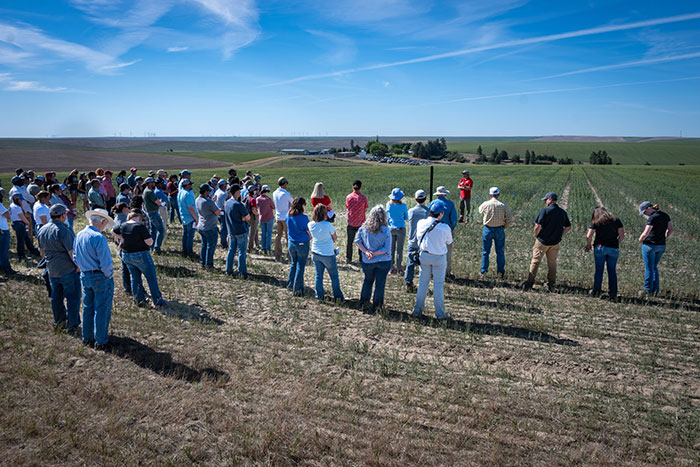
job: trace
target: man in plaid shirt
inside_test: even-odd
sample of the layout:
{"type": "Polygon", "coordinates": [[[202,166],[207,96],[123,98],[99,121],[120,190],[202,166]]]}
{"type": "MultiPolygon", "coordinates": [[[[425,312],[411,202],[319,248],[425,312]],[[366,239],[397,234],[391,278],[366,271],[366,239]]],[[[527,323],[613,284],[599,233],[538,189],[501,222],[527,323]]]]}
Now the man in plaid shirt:
{"type": "Polygon", "coordinates": [[[497,272],[503,278],[505,274],[505,256],[504,252],[505,240],[505,233],[504,228],[513,224],[513,218],[506,204],[498,200],[500,195],[500,191],[498,187],[491,187],[489,191],[489,200],[483,203],[479,207],[479,211],[483,216],[482,251],[481,276],[485,275],[488,270],[489,264],[489,258],[492,242],[495,244],[497,263],[497,272]]]}
{"type": "MultiPolygon", "coordinates": [[[[353,192],[347,196],[345,205],[347,210],[347,240],[346,255],[347,263],[352,263],[352,251],[355,237],[357,232],[365,220],[365,213],[368,208],[368,201],[366,197],[360,193],[362,182],[356,179],[353,183],[353,192]]],[[[359,259],[361,260],[361,254],[358,250],[359,259]]]]}

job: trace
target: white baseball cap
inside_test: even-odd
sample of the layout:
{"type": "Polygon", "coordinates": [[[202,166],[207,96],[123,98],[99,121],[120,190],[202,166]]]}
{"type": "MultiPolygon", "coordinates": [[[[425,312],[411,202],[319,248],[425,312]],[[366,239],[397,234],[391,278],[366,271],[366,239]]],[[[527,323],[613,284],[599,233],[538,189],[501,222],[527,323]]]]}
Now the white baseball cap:
{"type": "Polygon", "coordinates": [[[498,187],[491,187],[489,190],[489,194],[492,195],[499,195],[500,193],[500,191],[498,187]]]}

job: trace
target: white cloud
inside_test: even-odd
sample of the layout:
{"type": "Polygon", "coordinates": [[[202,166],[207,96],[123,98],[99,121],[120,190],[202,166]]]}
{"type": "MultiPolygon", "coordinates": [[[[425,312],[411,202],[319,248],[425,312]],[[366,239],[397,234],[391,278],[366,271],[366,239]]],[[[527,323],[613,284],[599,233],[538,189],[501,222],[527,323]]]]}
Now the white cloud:
{"type": "Polygon", "coordinates": [[[46,87],[35,81],[10,81],[8,85],[4,89],[7,91],[26,91],[49,92],[64,92],[69,91],[68,88],[60,87],[56,88],[52,88],[46,87]]]}
{"type": "Polygon", "coordinates": [[[172,53],[183,52],[189,50],[189,47],[168,47],[167,50],[167,52],[172,53]]]}
{"type": "Polygon", "coordinates": [[[338,65],[345,64],[353,60],[357,53],[357,49],[353,40],[349,37],[338,33],[318,30],[307,30],[308,33],[322,39],[320,42],[321,47],[328,49],[328,52],[322,55],[320,59],[324,64],[331,65],[338,65]]]}
{"type": "Polygon", "coordinates": [[[383,83],[383,87],[386,88],[387,88],[391,87],[391,83],[388,81],[384,81],[383,83]]]}
{"type": "Polygon", "coordinates": [[[129,62],[118,63],[111,65],[106,65],[99,70],[104,71],[110,71],[125,68],[135,64],[141,61],[141,59],[137,59],[129,62]]]}

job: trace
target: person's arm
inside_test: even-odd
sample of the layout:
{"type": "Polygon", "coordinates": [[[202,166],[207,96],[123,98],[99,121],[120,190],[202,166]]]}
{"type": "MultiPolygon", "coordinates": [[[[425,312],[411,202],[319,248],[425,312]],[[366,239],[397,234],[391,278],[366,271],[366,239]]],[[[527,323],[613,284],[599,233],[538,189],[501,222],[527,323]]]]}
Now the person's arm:
{"type": "Polygon", "coordinates": [[[194,206],[191,205],[187,207],[191,215],[194,219],[194,224],[192,224],[196,227],[198,223],[198,216],[194,206]]]}
{"type": "Polygon", "coordinates": [[[41,219],[42,226],[48,223],[47,216],[43,215],[39,215],[40,221],[41,219]]]}
{"type": "Polygon", "coordinates": [[[507,205],[505,207],[505,220],[504,227],[508,227],[514,224],[514,219],[507,205]]]}
{"type": "Polygon", "coordinates": [[[644,241],[648,236],[651,232],[652,229],[652,225],[646,225],[644,230],[640,236],[638,240],[640,243],[644,241]]]}
{"type": "Polygon", "coordinates": [[[590,228],[589,228],[586,235],[586,244],[584,248],[586,252],[590,251],[592,246],[592,241],[595,231],[594,229],[590,228]]]}
{"type": "Polygon", "coordinates": [[[222,210],[217,209],[217,210],[214,211],[214,212],[217,217],[223,215],[224,211],[222,210]]]}
{"type": "Polygon", "coordinates": [[[334,243],[337,241],[337,234],[335,233],[331,233],[331,237],[334,243]]]}
{"type": "Polygon", "coordinates": [[[21,221],[27,226],[31,226],[31,222],[24,213],[25,212],[21,212],[17,215],[19,216],[21,221]]]}
{"type": "Polygon", "coordinates": [[[97,250],[100,269],[105,276],[109,278],[113,278],[113,265],[111,253],[106,237],[100,235],[99,239],[96,250],[97,250]]]}
{"type": "Polygon", "coordinates": [[[5,211],[2,215],[4,217],[9,220],[10,219],[10,215],[9,211],[5,211]]]}
{"type": "Polygon", "coordinates": [[[568,226],[564,228],[562,234],[563,235],[567,234],[572,228],[572,226],[568,226]]]}
{"type": "Polygon", "coordinates": [[[674,229],[671,221],[669,221],[667,229],[665,233],[665,237],[668,239],[672,233],[674,229]]]}
{"type": "Polygon", "coordinates": [[[562,234],[563,235],[567,234],[572,228],[572,226],[569,219],[567,214],[565,212],[565,219],[564,228],[562,234]]]}
{"type": "Polygon", "coordinates": [[[534,227],[534,236],[536,239],[539,235],[542,228],[541,224],[537,223],[536,223],[534,227]]]}
{"type": "Polygon", "coordinates": [[[155,240],[151,237],[150,237],[146,239],[145,238],[144,243],[149,247],[153,245],[154,241],[155,240]]]}

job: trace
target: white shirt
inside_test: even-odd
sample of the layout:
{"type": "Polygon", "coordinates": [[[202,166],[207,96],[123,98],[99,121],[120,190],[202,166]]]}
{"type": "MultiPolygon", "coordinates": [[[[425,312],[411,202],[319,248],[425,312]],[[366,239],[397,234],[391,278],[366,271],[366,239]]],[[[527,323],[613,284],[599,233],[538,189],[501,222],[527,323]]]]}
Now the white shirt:
{"type": "Polygon", "coordinates": [[[9,230],[8,220],[7,219],[4,215],[8,211],[2,203],[0,203],[0,230],[9,230]]]}
{"type": "Polygon", "coordinates": [[[227,200],[227,195],[226,191],[222,190],[221,188],[217,189],[215,193],[214,192],[215,203],[220,210],[224,210],[225,208],[225,204],[227,200]]]}
{"type": "Polygon", "coordinates": [[[24,208],[25,212],[32,212],[32,206],[34,202],[34,197],[28,194],[27,190],[23,187],[19,187],[15,185],[10,189],[9,194],[9,199],[11,200],[13,196],[18,193],[22,195],[24,199],[22,203],[22,207],[24,208]]]}
{"type": "Polygon", "coordinates": [[[429,217],[421,220],[417,224],[416,235],[417,241],[422,240],[419,246],[421,252],[425,251],[430,254],[437,255],[447,255],[447,246],[453,242],[452,233],[449,225],[440,222],[436,227],[423,238],[424,234],[434,222],[439,222],[434,217],[429,217]]]}
{"type": "Polygon", "coordinates": [[[49,207],[37,201],[34,205],[33,216],[37,226],[42,226],[43,224],[39,216],[45,216],[47,223],[51,221],[49,207]]]}
{"type": "Polygon", "coordinates": [[[289,192],[281,187],[274,191],[273,196],[273,201],[275,206],[276,212],[276,221],[282,221],[286,220],[287,215],[293,201],[293,197],[289,192]]]}
{"type": "Polygon", "coordinates": [[[24,212],[23,208],[20,206],[13,203],[9,205],[9,208],[11,219],[9,219],[13,222],[18,221],[22,221],[18,214],[23,214],[24,212]]]}

